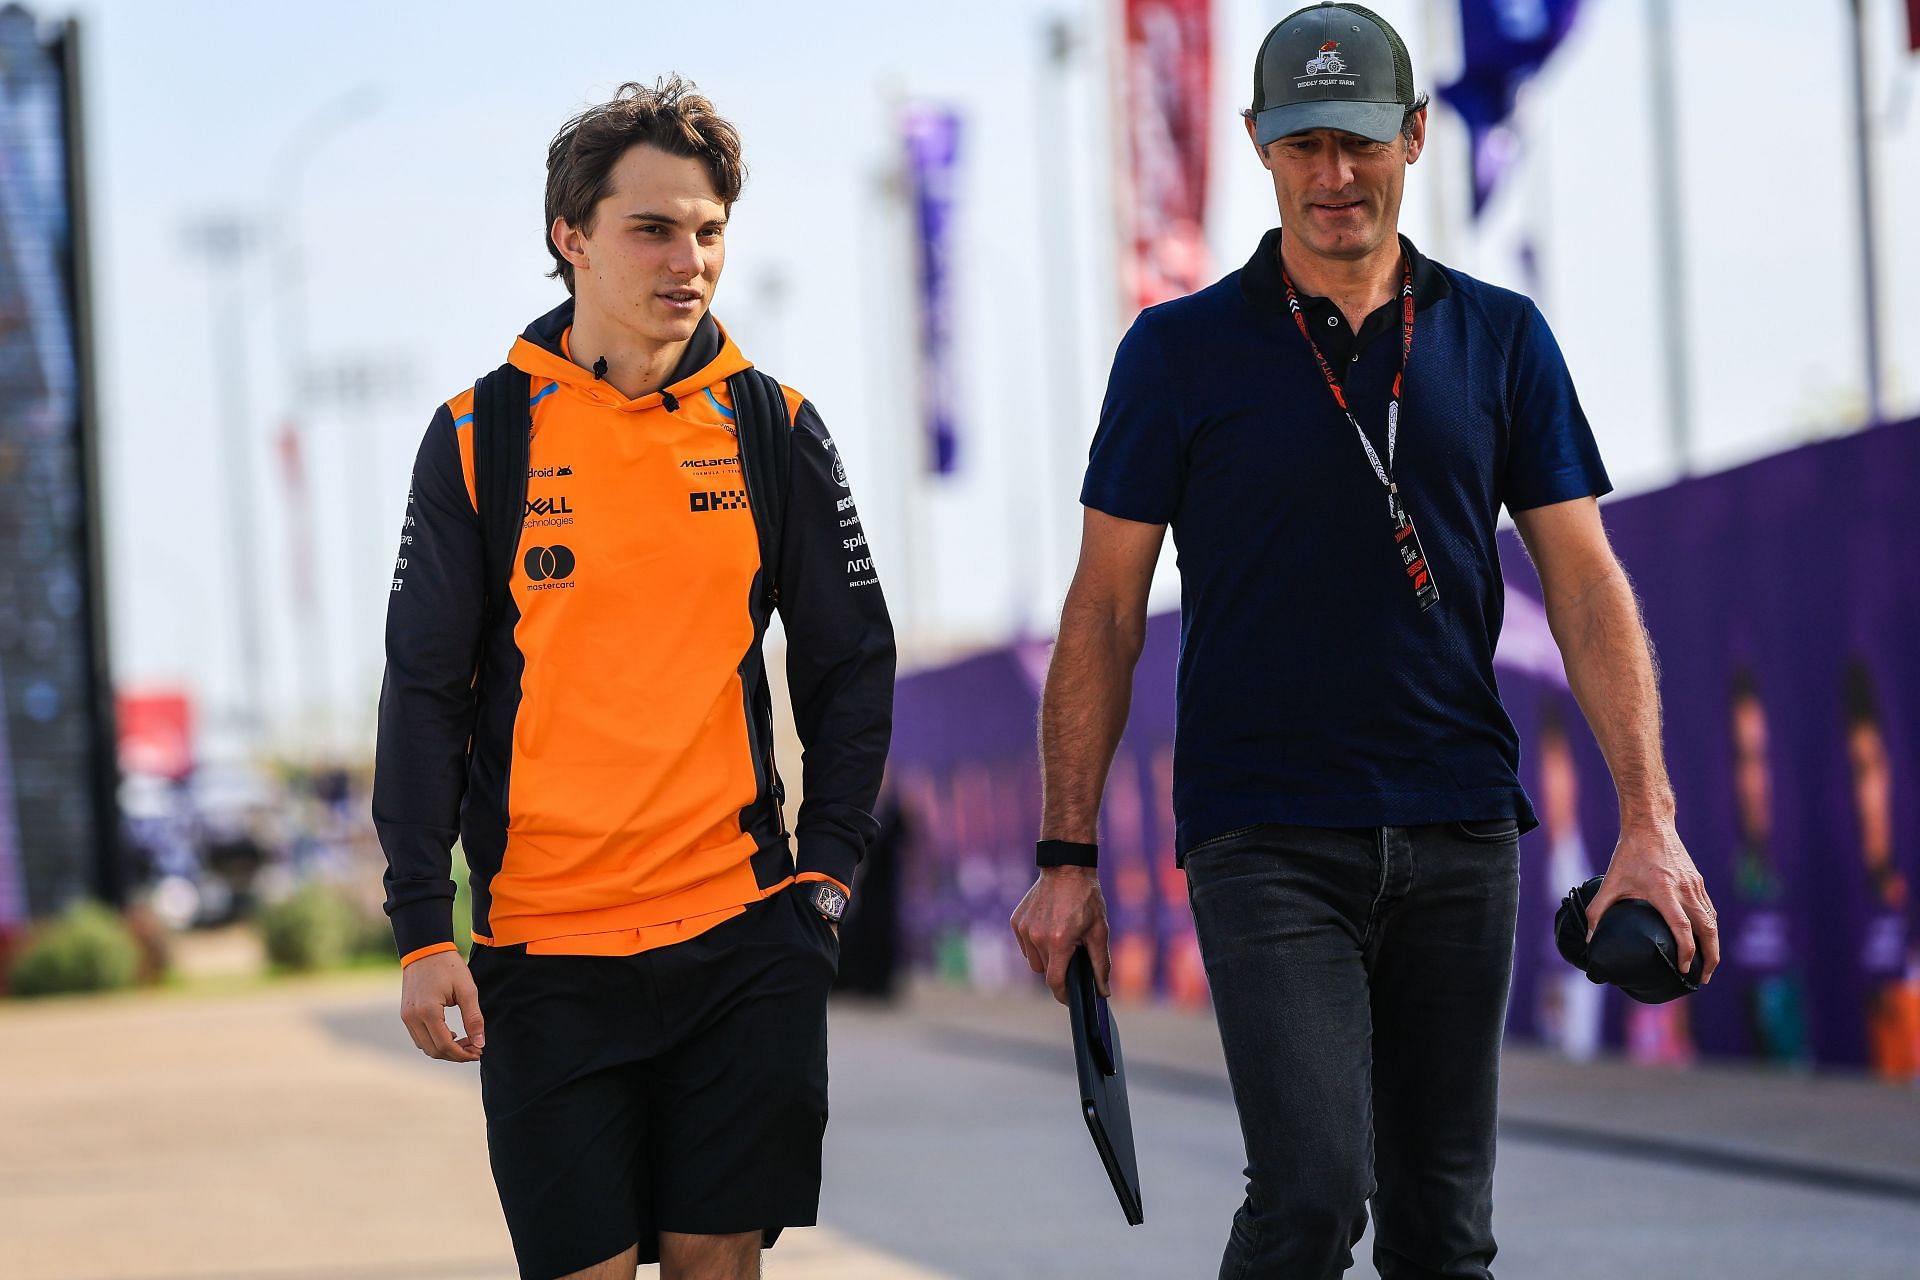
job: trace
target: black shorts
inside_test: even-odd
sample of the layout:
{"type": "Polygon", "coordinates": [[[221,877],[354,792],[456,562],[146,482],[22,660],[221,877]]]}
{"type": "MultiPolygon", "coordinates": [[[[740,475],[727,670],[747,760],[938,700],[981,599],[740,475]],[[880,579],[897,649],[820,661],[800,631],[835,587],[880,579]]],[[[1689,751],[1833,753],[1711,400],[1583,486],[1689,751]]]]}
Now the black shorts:
{"type": "Polygon", "coordinates": [[[729,1234],[760,1229],[769,1247],[782,1227],[815,1223],[821,1174],[821,1145],[828,1114],[826,1000],[837,963],[837,939],[799,889],[784,890],[694,939],[627,957],[527,955],[524,947],[475,947],[471,964],[486,1024],[481,1076],[490,1160],[523,1280],[551,1280],[639,1246],[639,1262],[658,1261],[658,1233],[729,1234]]]}

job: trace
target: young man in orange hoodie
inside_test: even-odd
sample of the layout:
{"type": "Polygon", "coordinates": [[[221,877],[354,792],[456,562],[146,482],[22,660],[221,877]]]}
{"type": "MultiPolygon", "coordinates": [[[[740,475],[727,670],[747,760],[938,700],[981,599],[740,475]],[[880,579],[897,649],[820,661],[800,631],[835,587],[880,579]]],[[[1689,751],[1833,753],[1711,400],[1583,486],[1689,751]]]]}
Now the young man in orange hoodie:
{"type": "Polygon", "coordinates": [[[546,204],[549,249],[571,299],[529,326],[508,357],[528,379],[530,434],[526,495],[504,600],[490,604],[471,389],[437,410],[418,455],[390,600],[373,811],[388,862],[387,905],[403,960],[402,1020],[421,1051],[446,1061],[480,1062],[491,1164],[526,1280],[627,1278],[655,1259],[669,1280],[737,1280],[759,1274],[758,1254],[786,1226],[814,1222],[827,1103],[825,1001],[837,962],[837,925],[867,841],[889,739],[895,652],[887,613],[838,453],[810,402],[781,387],[793,432],[777,564],[763,564],[756,508],[727,380],[750,365],[709,311],[724,263],[727,219],[745,176],[736,131],[678,78],[634,86],[567,123],[549,147],[546,204]],[[776,606],[787,630],[789,687],[805,752],[805,798],[789,848],[760,641],[776,606]],[[459,838],[472,875],[474,948],[470,967],[453,946],[450,846],[459,838]],[[452,1035],[444,1010],[458,1006],[465,1035],[452,1035]]]}

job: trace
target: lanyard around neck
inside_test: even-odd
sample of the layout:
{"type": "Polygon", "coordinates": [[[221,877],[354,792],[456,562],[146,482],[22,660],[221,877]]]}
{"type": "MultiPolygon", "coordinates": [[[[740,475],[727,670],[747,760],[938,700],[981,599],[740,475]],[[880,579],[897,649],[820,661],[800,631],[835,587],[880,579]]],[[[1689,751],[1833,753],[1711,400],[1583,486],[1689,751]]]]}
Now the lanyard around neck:
{"type": "Polygon", "coordinates": [[[1402,349],[1400,367],[1393,382],[1387,417],[1387,455],[1384,463],[1358,422],[1348,402],[1343,388],[1331,365],[1311,336],[1300,301],[1283,263],[1281,275],[1290,313],[1318,364],[1336,403],[1354,429],[1376,476],[1389,493],[1391,512],[1398,489],[1392,473],[1395,453],[1400,406],[1414,331],[1415,311],[1411,264],[1403,259],[1401,300],[1402,349]]]}
{"type": "Polygon", "coordinates": [[[1402,343],[1400,366],[1393,382],[1387,417],[1387,454],[1384,464],[1355,417],[1338,377],[1311,335],[1294,287],[1282,264],[1281,272],[1290,312],[1319,365],[1335,401],[1355,431],[1373,471],[1388,494],[1389,515],[1399,560],[1421,613],[1438,604],[1439,592],[1430,566],[1393,475],[1399,415],[1414,330],[1415,305],[1410,260],[1403,258],[1401,301],[1402,343]]]}

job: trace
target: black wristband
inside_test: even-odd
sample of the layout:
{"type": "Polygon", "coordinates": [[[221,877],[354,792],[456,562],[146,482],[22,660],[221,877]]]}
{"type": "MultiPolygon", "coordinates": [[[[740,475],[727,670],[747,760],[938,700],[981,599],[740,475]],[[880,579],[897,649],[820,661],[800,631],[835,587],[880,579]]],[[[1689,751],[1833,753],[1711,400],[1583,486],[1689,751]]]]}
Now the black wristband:
{"type": "Polygon", "coordinates": [[[1093,868],[1097,866],[1098,844],[1056,840],[1039,840],[1036,845],[1036,863],[1038,867],[1073,866],[1093,868]]]}

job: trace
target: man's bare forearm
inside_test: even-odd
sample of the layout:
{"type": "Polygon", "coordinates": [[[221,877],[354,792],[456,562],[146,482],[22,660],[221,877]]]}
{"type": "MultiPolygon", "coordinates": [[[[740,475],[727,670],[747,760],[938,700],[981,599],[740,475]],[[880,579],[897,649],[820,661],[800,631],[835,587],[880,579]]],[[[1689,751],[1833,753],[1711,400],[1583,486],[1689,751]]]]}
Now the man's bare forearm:
{"type": "Polygon", "coordinates": [[[1651,821],[1673,822],[1674,800],[1664,760],[1656,660],[1630,582],[1617,563],[1576,594],[1548,605],[1549,622],[1567,668],[1569,683],[1610,768],[1619,800],[1623,827],[1651,821]]]}
{"type": "Polygon", "coordinates": [[[1105,780],[1129,714],[1133,674],[1145,637],[1142,623],[1121,616],[1103,603],[1074,600],[1070,595],[1063,612],[1059,637],[1052,656],[1041,702],[1042,838],[1094,843],[1098,817],[1105,780]]]}

